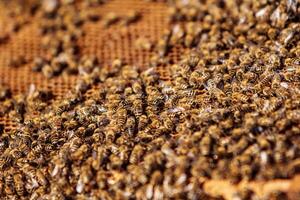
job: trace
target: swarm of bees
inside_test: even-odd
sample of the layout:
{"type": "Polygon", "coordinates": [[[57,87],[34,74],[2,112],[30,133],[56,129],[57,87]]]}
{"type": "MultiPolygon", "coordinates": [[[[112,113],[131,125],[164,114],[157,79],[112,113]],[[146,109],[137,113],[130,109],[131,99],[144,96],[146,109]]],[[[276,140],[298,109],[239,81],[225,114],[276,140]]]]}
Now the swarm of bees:
{"type": "MultiPolygon", "coordinates": [[[[170,26],[153,48],[158,58],[165,59],[173,45],[178,44],[188,49],[179,62],[168,65],[169,79],[162,79],[158,65],[142,70],[138,67],[119,59],[112,61],[110,66],[100,66],[98,58],[78,54],[75,46],[77,35],[82,20],[74,7],[66,11],[73,1],[63,1],[66,5],[55,4],[45,5],[43,12],[51,23],[58,23],[68,11],[72,14],[70,26],[74,33],[61,34],[56,25],[50,26],[46,25],[44,31],[46,43],[49,47],[50,58],[35,58],[34,70],[41,71],[49,78],[66,70],[80,74],[78,82],[65,98],[50,105],[46,103],[53,98],[52,92],[36,90],[35,86],[31,86],[27,95],[11,96],[8,88],[0,86],[1,113],[10,115],[18,125],[18,129],[2,133],[0,137],[0,198],[12,199],[209,199],[202,186],[206,180],[229,180],[234,184],[251,181],[268,181],[276,179],[290,179],[300,173],[300,91],[299,87],[300,75],[300,40],[300,5],[295,1],[277,1],[272,3],[263,1],[225,1],[211,0],[203,2],[171,0],[169,17],[170,26]],[[37,115],[27,118],[26,112],[40,111],[37,115]],[[89,89],[93,89],[93,95],[88,94],[89,89]]],[[[232,195],[232,199],[260,199],[249,187],[232,195]]],[[[279,191],[264,194],[264,199],[288,199],[287,195],[279,191]]],[[[108,26],[114,23],[117,18],[111,14],[104,25],[108,26]]],[[[130,23],[135,15],[131,13],[125,23],[130,23]]]]}

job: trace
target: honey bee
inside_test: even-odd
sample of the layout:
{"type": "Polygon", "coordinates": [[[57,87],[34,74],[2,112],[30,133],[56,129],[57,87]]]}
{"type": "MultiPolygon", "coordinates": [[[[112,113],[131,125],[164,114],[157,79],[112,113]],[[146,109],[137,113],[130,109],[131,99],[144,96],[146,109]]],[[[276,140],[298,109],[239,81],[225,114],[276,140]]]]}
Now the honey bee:
{"type": "Polygon", "coordinates": [[[137,79],[139,76],[139,74],[137,70],[134,66],[125,65],[122,69],[121,74],[122,78],[126,80],[127,79],[137,79]]]}
{"type": "Polygon", "coordinates": [[[282,100],[277,100],[276,98],[272,98],[271,101],[265,101],[264,105],[263,112],[268,113],[274,112],[276,110],[282,105],[282,100]]]}
{"type": "Polygon", "coordinates": [[[170,39],[170,44],[172,45],[179,44],[182,40],[185,34],[185,32],[183,28],[183,27],[178,24],[174,25],[172,29],[172,33],[170,39]]]}
{"type": "Polygon", "coordinates": [[[0,44],[5,44],[3,43],[7,42],[10,37],[8,33],[3,33],[3,31],[0,35],[0,44]]]}
{"type": "Polygon", "coordinates": [[[9,66],[15,68],[19,67],[27,63],[27,61],[25,57],[21,55],[20,56],[11,58],[10,63],[9,61],[9,66]]]}
{"type": "Polygon", "coordinates": [[[116,130],[112,129],[108,129],[110,130],[107,130],[107,132],[105,132],[106,141],[110,143],[115,141],[116,137],[117,139],[117,134],[118,134],[116,130]]]}
{"type": "Polygon", "coordinates": [[[299,27],[289,27],[287,28],[282,30],[282,31],[279,36],[279,40],[283,46],[287,46],[294,40],[294,36],[297,32],[297,28],[299,31],[299,27]]]}
{"type": "Polygon", "coordinates": [[[81,139],[79,137],[75,136],[75,138],[74,136],[70,142],[70,146],[69,147],[71,152],[75,152],[82,144],[83,143],[81,139]]]}
{"type": "Polygon", "coordinates": [[[144,147],[139,144],[138,144],[136,145],[135,145],[131,153],[129,161],[132,164],[136,164],[142,160],[142,156],[144,155],[145,151],[144,152],[144,147]]]}
{"type": "Polygon", "coordinates": [[[263,137],[261,138],[259,138],[258,143],[260,147],[262,150],[266,150],[270,148],[271,146],[270,142],[265,138],[263,137]]]}
{"type": "Polygon", "coordinates": [[[201,154],[205,156],[209,155],[211,154],[211,150],[213,142],[212,138],[208,135],[206,136],[204,136],[201,141],[200,144],[201,154]]]}
{"type": "Polygon", "coordinates": [[[168,117],[164,119],[163,123],[164,127],[168,130],[173,130],[174,126],[174,122],[169,118],[168,117]]]}
{"type": "Polygon", "coordinates": [[[236,155],[240,155],[250,144],[247,138],[243,138],[243,136],[238,142],[238,143],[233,146],[231,152],[232,150],[232,153],[236,155]]]}
{"type": "Polygon", "coordinates": [[[86,144],[82,144],[84,145],[81,145],[79,149],[78,149],[74,152],[71,154],[72,159],[75,160],[82,160],[86,154],[88,150],[88,146],[86,144]]]}
{"type": "Polygon", "coordinates": [[[50,65],[48,64],[46,64],[42,69],[42,71],[43,75],[47,78],[52,78],[54,75],[54,71],[50,65]]]}
{"type": "Polygon", "coordinates": [[[14,189],[12,186],[6,184],[4,187],[4,193],[10,198],[14,198],[13,195],[15,194],[14,189]]]}
{"type": "Polygon", "coordinates": [[[43,186],[46,186],[48,183],[48,181],[45,176],[43,172],[41,171],[43,170],[37,170],[36,173],[36,179],[39,184],[43,186]]]}
{"type": "Polygon", "coordinates": [[[186,36],[184,38],[184,45],[187,47],[192,47],[196,42],[195,43],[196,37],[194,34],[186,34],[186,36]]]}
{"type": "Polygon", "coordinates": [[[110,162],[108,164],[108,168],[112,170],[113,169],[120,169],[123,164],[123,162],[119,156],[112,154],[111,154],[109,158],[110,160],[110,162]]]}
{"type": "Polygon", "coordinates": [[[138,100],[135,100],[133,103],[133,112],[136,117],[138,117],[142,116],[144,112],[142,101],[138,100]]]}
{"type": "Polygon", "coordinates": [[[204,77],[202,77],[200,72],[196,70],[195,71],[191,73],[189,80],[189,84],[196,88],[200,88],[205,81],[209,78],[210,74],[206,74],[209,76],[207,77],[202,78],[204,77]]]}
{"type": "Polygon", "coordinates": [[[138,132],[136,137],[135,140],[137,142],[148,142],[154,139],[154,136],[151,134],[150,133],[151,128],[147,129],[149,127],[145,127],[147,128],[143,131],[138,132]]]}
{"type": "Polygon", "coordinates": [[[258,121],[258,124],[261,126],[269,127],[273,125],[274,121],[272,118],[265,117],[261,117],[258,121]]]}
{"type": "Polygon", "coordinates": [[[248,102],[249,98],[248,96],[240,93],[233,93],[232,96],[233,98],[237,100],[237,101],[248,102]]]}
{"type": "Polygon", "coordinates": [[[10,97],[11,93],[10,89],[9,88],[2,85],[0,85],[0,100],[2,101],[10,97]]]}
{"type": "Polygon", "coordinates": [[[149,121],[148,117],[145,115],[141,115],[138,119],[138,127],[139,131],[143,130],[145,128],[149,121]]]}
{"type": "Polygon", "coordinates": [[[10,112],[13,108],[13,100],[11,99],[5,99],[4,102],[1,102],[0,107],[0,116],[1,116],[10,112]]]}
{"type": "Polygon", "coordinates": [[[164,57],[168,51],[169,47],[169,42],[171,35],[171,31],[165,31],[165,33],[162,38],[158,40],[156,48],[157,48],[158,55],[161,57],[164,57]]]}
{"type": "Polygon", "coordinates": [[[163,153],[159,151],[151,153],[150,153],[145,156],[144,159],[144,164],[145,172],[148,173],[155,169],[159,168],[159,166],[161,166],[165,160],[165,157],[163,153]]]}
{"type": "Polygon", "coordinates": [[[22,157],[23,156],[23,152],[22,152],[17,149],[13,149],[10,153],[13,158],[17,160],[18,159],[22,157]]]}
{"type": "Polygon", "coordinates": [[[128,134],[131,136],[133,136],[135,134],[136,122],[135,118],[132,116],[128,118],[126,122],[126,129],[128,130],[128,134]]]}
{"type": "Polygon", "coordinates": [[[133,10],[131,11],[130,11],[126,14],[127,15],[123,17],[121,24],[124,25],[128,25],[137,21],[141,16],[142,15],[138,12],[133,10]]]}
{"type": "Polygon", "coordinates": [[[119,151],[120,151],[118,155],[119,155],[120,159],[125,163],[127,163],[129,161],[130,153],[130,148],[126,145],[121,145],[119,149],[119,151]]]}
{"type": "Polygon", "coordinates": [[[289,198],[287,194],[282,191],[273,191],[271,192],[267,195],[267,199],[268,198],[272,200],[284,199],[288,199],[289,198]]]}
{"type": "Polygon", "coordinates": [[[271,66],[270,67],[271,70],[277,69],[280,65],[281,64],[281,60],[279,56],[275,54],[270,54],[272,55],[268,55],[268,61],[271,66]]]}
{"type": "Polygon", "coordinates": [[[104,27],[108,27],[112,25],[118,21],[119,20],[119,16],[115,13],[113,12],[111,12],[107,14],[106,15],[103,20],[103,25],[104,27]]]}
{"type": "Polygon", "coordinates": [[[142,89],[143,89],[141,84],[138,82],[134,82],[132,86],[132,89],[134,93],[138,94],[142,93],[142,89]]]}
{"type": "Polygon", "coordinates": [[[256,73],[250,72],[245,72],[247,73],[243,74],[244,78],[248,81],[246,82],[255,82],[255,81],[257,78],[258,77],[256,73]]]}

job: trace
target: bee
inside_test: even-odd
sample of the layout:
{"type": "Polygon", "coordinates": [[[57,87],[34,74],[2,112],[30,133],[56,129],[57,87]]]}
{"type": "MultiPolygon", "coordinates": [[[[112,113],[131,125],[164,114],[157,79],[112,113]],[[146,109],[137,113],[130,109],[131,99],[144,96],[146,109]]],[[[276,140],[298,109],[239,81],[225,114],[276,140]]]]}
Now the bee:
{"type": "Polygon", "coordinates": [[[288,46],[295,38],[295,34],[297,34],[297,28],[299,31],[299,27],[295,28],[293,27],[289,27],[287,28],[282,30],[279,36],[279,40],[283,46],[288,46]]]}
{"type": "Polygon", "coordinates": [[[293,161],[288,165],[287,169],[288,173],[288,174],[293,175],[298,169],[299,171],[300,165],[300,160],[298,159],[297,159],[293,161]]]}
{"type": "Polygon", "coordinates": [[[200,56],[195,52],[193,52],[189,54],[187,58],[187,62],[189,66],[193,69],[197,66],[200,60],[200,56]]]}
{"type": "Polygon", "coordinates": [[[38,141],[33,141],[31,145],[31,152],[36,155],[41,154],[44,149],[44,145],[40,143],[36,142],[38,141]]]}
{"type": "Polygon", "coordinates": [[[81,172],[80,176],[80,180],[81,179],[83,184],[86,184],[91,181],[92,177],[92,172],[90,166],[91,165],[83,165],[82,167],[81,165],[80,174],[81,172]]]}
{"type": "Polygon", "coordinates": [[[9,88],[5,86],[1,85],[0,86],[0,101],[2,101],[10,97],[11,96],[11,92],[9,88]]]}
{"type": "Polygon", "coordinates": [[[96,22],[99,21],[100,17],[97,12],[94,12],[90,11],[88,12],[87,13],[87,19],[92,22],[96,22]]]}
{"type": "Polygon", "coordinates": [[[121,74],[122,78],[126,80],[127,79],[137,79],[139,76],[139,74],[137,70],[134,66],[125,65],[122,69],[121,74]]]}
{"type": "Polygon", "coordinates": [[[184,36],[185,35],[185,31],[184,30],[179,24],[177,24],[173,26],[172,30],[172,34],[170,38],[170,44],[173,45],[180,43],[180,42],[184,36]]]}
{"type": "Polygon", "coordinates": [[[147,174],[152,171],[159,168],[161,166],[162,166],[165,160],[165,156],[162,152],[158,151],[155,152],[147,154],[144,158],[144,166],[146,174],[147,174]]]}
{"type": "Polygon", "coordinates": [[[108,168],[111,170],[116,169],[116,170],[121,168],[121,167],[123,164],[123,162],[119,156],[112,154],[111,154],[109,158],[110,160],[110,162],[108,164],[108,168]]]}
{"type": "Polygon", "coordinates": [[[185,78],[181,77],[176,77],[174,81],[175,87],[177,87],[179,89],[187,89],[189,87],[189,83],[188,82],[185,78]]]}
{"type": "Polygon", "coordinates": [[[76,192],[78,193],[82,193],[84,189],[84,184],[81,177],[78,179],[78,181],[76,187],[76,192]]]}
{"type": "Polygon", "coordinates": [[[120,18],[116,13],[112,12],[111,12],[107,14],[106,15],[103,20],[103,26],[107,28],[108,27],[112,25],[117,22],[120,18]]]}
{"type": "Polygon", "coordinates": [[[93,131],[94,133],[94,131],[97,127],[96,123],[92,123],[88,125],[86,129],[86,134],[90,135],[93,131]]]}
{"type": "Polygon", "coordinates": [[[270,141],[266,140],[268,139],[264,137],[262,137],[257,140],[259,145],[262,150],[266,150],[270,148],[271,146],[270,141]]]}
{"type": "Polygon", "coordinates": [[[60,60],[56,59],[53,59],[50,61],[50,65],[52,69],[54,74],[58,74],[61,73],[62,69],[63,69],[63,65],[60,60]]]}
{"type": "Polygon", "coordinates": [[[129,160],[131,149],[126,145],[128,144],[122,144],[121,146],[120,144],[119,151],[118,155],[119,157],[123,162],[123,163],[127,163],[129,160]]]}
{"type": "Polygon", "coordinates": [[[174,124],[173,120],[168,117],[166,117],[163,121],[163,126],[168,130],[173,130],[175,125],[174,124]]]}
{"type": "Polygon", "coordinates": [[[35,176],[37,181],[40,185],[44,186],[48,185],[48,181],[45,176],[44,172],[40,169],[36,171],[36,175],[35,176]]]}
{"type": "Polygon", "coordinates": [[[149,127],[150,126],[146,127],[147,128],[143,131],[138,132],[137,135],[135,139],[136,142],[148,142],[154,139],[154,136],[148,132],[152,132],[149,130],[153,130],[149,127]]]}
{"type": "Polygon", "coordinates": [[[236,92],[232,94],[232,98],[238,101],[241,101],[247,103],[249,99],[250,98],[246,95],[239,93],[236,92]]]}
{"type": "Polygon", "coordinates": [[[279,56],[275,54],[270,54],[272,55],[268,55],[268,62],[270,65],[270,69],[273,70],[279,67],[281,63],[281,60],[279,56]]]}
{"type": "Polygon", "coordinates": [[[12,187],[14,183],[14,181],[13,177],[14,179],[13,174],[14,174],[12,169],[8,169],[10,170],[7,170],[4,172],[5,182],[6,185],[12,187]]]}
{"type": "Polygon", "coordinates": [[[172,32],[168,30],[166,30],[162,38],[158,40],[156,48],[157,48],[158,55],[161,57],[164,57],[167,53],[169,49],[170,45],[169,47],[169,42],[172,32]]]}
{"type": "Polygon", "coordinates": [[[139,12],[135,11],[130,11],[125,15],[127,16],[124,16],[122,21],[121,23],[122,25],[126,25],[126,26],[137,21],[141,16],[141,14],[139,12]]]}
{"type": "Polygon", "coordinates": [[[125,109],[119,109],[116,114],[117,115],[118,125],[119,126],[121,127],[122,126],[126,123],[127,117],[127,110],[125,109]]]}
{"type": "Polygon", "coordinates": [[[287,194],[285,192],[281,191],[272,191],[267,195],[267,199],[268,198],[271,200],[287,199],[289,198],[287,194]]]}
{"type": "Polygon", "coordinates": [[[105,186],[106,188],[107,182],[108,173],[104,171],[100,171],[102,170],[98,171],[97,170],[97,174],[96,178],[98,185],[99,188],[103,189],[105,186]]]}
{"type": "Polygon", "coordinates": [[[207,135],[205,136],[201,139],[200,146],[200,150],[202,155],[207,156],[211,154],[212,144],[213,146],[213,141],[211,137],[212,136],[207,135]]]}
{"type": "Polygon", "coordinates": [[[13,100],[11,99],[5,99],[2,103],[1,101],[0,108],[0,116],[8,113],[12,110],[14,105],[13,104],[13,100]]]}
{"type": "Polygon", "coordinates": [[[190,33],[191,34],[186,34],[186,36],[184,38],[184,45],[187,47],[192,47],[196,42],[195,43],[196,37],[195,35],[190,33]]]}
{"type": "Polygon", "coordinates": [[[266,85],[271,81],[275,74],[273,73],[264,73],[266,74],[262,74],[260,77],[260,82],[262,85],[266,85]]]}
{"type": "Polygon", "coordinates": [[[263,111],[267,113],[271,113],[278,109],[282,104],[283,103],[282,100],[274,98],[272,98],[271,101],[265,101],[264,107],[263,111]]]}
{"type": "Polygon", "coordinates": [[[4,187],[4,194],[11,199],[15,198],[12,196],[15,194],[13,186],[10,186],[6,184],[4,187]]]}
{"type": "Polygon", "coordinates": [[[147,116],[145,115],[141,115],[138,119],[138,127],[139,131],[143,130],[149,122],[149,120],[147,116]]]}
{"type": "Polygon", "coordinates": [[[0,45],[5,43],[6,42],[7,42],[10,37],[8,33],[6,33],[2,32],[0,35],[0,45]]]}
{"type": "Polygon", "coordinates": [[[69,130],[71,130],[75,129],[79,126],[78,122],[74,119],[69,120],[64,122],[64,127],[69,130]]]}
{"type": "Polygon", "coordinates": [[[284,65],[285,65],[290,68],[287,68],[287,71],[294,72],[292,71],[297,71],[295,67],[291,67],[294,66],[299,66],[300,64],[300,59],[298,58],[286,58],[284,61],[284,65]]]}
{"type": "Polygon", "coordinates": [[[116,130],[112,129],[108,129],[105,133],[105,137],[107,142],[111,143],[114,142],[117,137],[118,134],[116,130]]]}
{"type": "Polygon", "coordinates": [[[274,89],[279,88],[281,83],[281,76],[279,74],[275,74],[272,80],[271,86],[273,90],[274,89]]]}
{"type": "Polygon", "coordinates": [[[70,143],[69,147],[71,152],[75,152],[78,148],[79,149],[83,142],[81,141],[83,140],[76,136],[75,137],[74,136],[70,142],[70,143]]]}
{"type": "Polygon", "coordinates": [[[126,98],[131,97],[129,96],[133,95],[133,91],[131,87],[126,87],[124,91],[124,94],[126,98]]]}
{"type": "Polygon", "coordinates": [[[54,71],[50,65],[48,64],[46,64],[42,69],[42,71],[43,75],[47,78],[52,78],[54,75],[54,71]]]}
{"type": "Polygon", "coordinates": [[[142,85],[138,82],[134,82],[132,85],[132,91],[137,94],[139,94],[143,92],[143,90],[142,85]]]}
{"type": "Polygon", "coordinates": [[[97,143],[103,143],[104,141],[105,135],[102,129],[98,128],[96,129],[95,129],[92,135],[93,141],[97,143]]]}
{"type": "Polygon", "coordinates": [[[87,152],[88,152],[89,148],[88,148],[87,144],[84,144],[80,146],[79,149],[78,149],[74,152],[71,154],[72,159],[75,160],[81,160],[85,157],[87,152]]]}
{"type": "Polygon", "coordinates": [[[100,146],[102,147],[97,147],[96,151],[97,153],[95,161],[95,163],[93,163],[93,166],[97,168],[106,163],[108,158],[110,154],[110,152],[108,148],[106,147],[100,146]],[[98,165],[95,165],[96,164],[98,165]]]}
{"type": "Polygon", "coordinates": [[[13,149],[10,153],[14,160],[15,159],[16,160],[22,157],[23,156],[23,152],[22,152],[17,149],[13,149]]]}
{"type": "Polygon", "coordinates": [[[142,159],[142,155],[143,156],[145,152],[144,147],[139,144],[138,144],[136,145],[135,145],[131,153],[129,161],[131,164],[135,164],[139,163],[142,159]]]}
{"type": "Polygon", "coordinates": [[[108,67],[102,67],[99,74],[99,80],[102,82],[106,81],[110,75],[111,74],[108,67]]]}
{"type": "Polygon", "coordinates": [[[192,72],[189,78],[189,84],[194,87],[196,88],[200,88],[204,83],[206,81],[209,79],[210,75],[209,73],[204,74],[204,77],[202,76],[203,74],[199,71],[196,70],[192,72]]]}
{"type": "Polygon", "coordinates": [[[4,136],[6,135],[1,131],[2,137],[1,135],[0,142],[0,152],[3,153],[9,146],[9,140],[8,136],[4,136]]]}
{"type": "Polygon", "coordinates": [[[272,118],[266,117],[262,117],[258,120],[258,124],[261,126],[269,127],[273,125],[274,121],[272,118]]]}
{"type": "Polygon", "coordinates": [[[128,118],[126,122],[126,126],[125,126],[128,131],[129,135],[132,136],[135,134],[136,122],[135,118],[132,116],[128,118]]]}
{"type": "Polygon", "coordinates": [[[15,68],[19,67],[27,63],[27,62],[26,58],[22,55],[19,56],[11,58],[10,63],[9,61],[9,66],[15,68]]]}
{"type": "Polygon", "coordinates": [[[90,74],[94,71],[93,70],[98,63],[98,61],[96,57],[93,57],[83,56],[79,62],[81,64],[78,67],[79,73],[83,75],[86,74],[90,74]]]}
{"type": "Polygon", "coordinates": [[[133,101],[133,112],[136,117],[139,117],[143,115],[144,111],[142,101],[138,100],[134,100],[136,101],[133,101]]]}
{"type": "Polygon", "coordinates": [[[230,151],[235,155],[240,155],[250,144],[249,140],[247,138],[243,137],[236,143],[238,144],[233,145],[230,151]]]}
{"type": "Polygon", "coordinates": [[[12,156],[7,152],[10,150],[6,149],[6,151],[1,155],[0,160],[0,168],[2,169],[10,166],[13,159],[12,160],[12,156]]]}

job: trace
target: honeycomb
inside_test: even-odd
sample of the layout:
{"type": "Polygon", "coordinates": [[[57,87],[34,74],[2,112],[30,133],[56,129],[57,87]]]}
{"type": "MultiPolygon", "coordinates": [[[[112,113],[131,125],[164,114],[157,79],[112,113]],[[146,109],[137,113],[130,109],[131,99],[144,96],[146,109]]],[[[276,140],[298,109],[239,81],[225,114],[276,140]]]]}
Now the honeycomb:
{"type": "MultiPolygon", "coordinates": [[[[151,51],[136,49],[134,43],[139,38],[146,38],[153,42],[157,41],[162,35],[165,27],[168,26],[167,17],[167,5],[162,2],[149,2],[137,0],[112,0],[101,6],[93,9],[102,14],[101,16],[113,11],[121,15],[126,13],[130,10],[135,10],[141,13],[142,18],[136,22],[126,27],[121,27],[114,24],[108,28],[104,28],[100,22],[89,22],[84,24],[83,28],[85,35],[78,40],[82,55],[92,55],[97,56],[102,65],[109,65],[116,58],[120,58],[127,63],[138,67],[142,69],[148,66],[150,59],[155,53],[151,51]]],[[[58,76],[48,80],[40,73],[32,72],[31,67],[33,59],[37,56],[42,56],[45,52],[41,46],[41,37],[38,30],[37,20],[33,17],[29,21],[20,31],[11,34],[8,41],[0,45],[0,83],[6,85],[11,89],[13,94],[26,93],[31,84],[34,84],[37,88],[50,90],[55,94],[55,100],[62,99],[67,92],[76,84],[77,77],[74,75],[58,76]],[[19,56],[24,56],[28,62],[24,65],[17,68],[11,68],[9,65],[10,60],[19,56]]],[[[258,195],[262,195],[273,190],[279,190],[291,193],[291,199],[293,199],[293,195],[300,190],[300,178],[296,177],[292,180],[279,180],[264,182],[241,183],[238,185],[234,185],[225,180],[215,180],[207,181],[204,185],[204,190],[211,195],[216,197],[221,196],[226,199],[230,199],[231,195],[238,189],[242,188],[246,185],[254,190],[258,195]]],[[[179,61],[182,55],[186,50],[184,47],[177,45],[172,48],[168,54],[171,63],[179,61]]],[[[9,20],[5,14],[5,7],[0,6],[0,31],[5,32],[7,28],[6,24],[9,20]]],[[[17,128],[15,124],[6,116],[0,118],[0,124],[4,125],[6,131],[13,130],[17,128]]],[[[168,66],[160,66],[159,71],[164,80],[168,80],[169,76],[168,71],[168,66]]],[[[98,87],[94,87],[88,93],[88,95],[92,94],[98,87]]]]}

